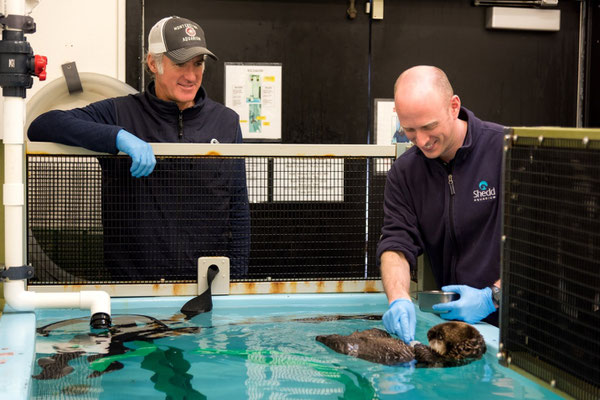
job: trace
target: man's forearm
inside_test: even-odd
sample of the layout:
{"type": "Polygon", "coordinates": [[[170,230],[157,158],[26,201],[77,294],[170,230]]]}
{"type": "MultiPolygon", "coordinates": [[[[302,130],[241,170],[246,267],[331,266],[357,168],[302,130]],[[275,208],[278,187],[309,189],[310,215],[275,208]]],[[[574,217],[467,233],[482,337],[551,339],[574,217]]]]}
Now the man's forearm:
{"type": "Polygon", "coordinates": [[[388,304],[399,298],[405,298],[410,299],[410,266],[403,253],[392,251],[385,251],[381,257],[381,273],[382,281],[388,300],[388,304]]]}

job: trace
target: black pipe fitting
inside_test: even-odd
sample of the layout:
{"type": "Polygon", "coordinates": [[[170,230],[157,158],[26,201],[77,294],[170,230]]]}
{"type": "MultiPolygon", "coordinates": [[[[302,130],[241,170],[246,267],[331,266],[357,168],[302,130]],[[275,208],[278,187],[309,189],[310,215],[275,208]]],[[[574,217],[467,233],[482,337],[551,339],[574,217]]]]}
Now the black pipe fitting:
{"type": "MultiPolygon", "coordinates": [[[[33,86],[33,75],[39,76],[40,80],[45,80],[46,76],[46,70],[47,58],[42,56],[34,56],[32,48],[25,38],[24,33],[32,30],[10,30],[4,27],[0,44],[0,85],[3,89],[3,96],[18,97],[26,98],[25,91],[33,86]]],[[[32,19],[23,19],[21,28],[32,25],[35,27],[32,19]]],[[[2,22],[6,22],[7,17],[1,17],[2,22]]]]}
{"type": "Polygon", "coordinates": [[[97,313],[96,313],[91,316],[90,325],[93,329],[106,329],[110,328],[112,322],[111,317],[109,314],[103,312],[99,312],[97,313]]]}

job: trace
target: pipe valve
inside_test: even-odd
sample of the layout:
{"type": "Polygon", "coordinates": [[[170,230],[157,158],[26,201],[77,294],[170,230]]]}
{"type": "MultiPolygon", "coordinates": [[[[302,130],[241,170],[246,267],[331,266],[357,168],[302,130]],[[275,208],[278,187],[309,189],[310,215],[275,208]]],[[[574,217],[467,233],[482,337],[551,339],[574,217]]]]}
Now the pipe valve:
{"type": "Polygon", "coordinates": [[[47,56],[35,55],[34,60],[34,70],[33,68],[34,73],[33,74],[38,77],[40,81],[42,81],[46,80],[46,76],[47,56]]]}
{"type": "Polygon", "coordinates": [[[33,81],[32,76],[38,76],[40,80],[46,80],[46,73],[47,57],[33,54],[33,50],[23,34],[28,33],[34,33],[36,28],[32,18],[27,16],[11,15],[4,16],[0,13],[0,24],[2,27],[2,38],[0,41],[0,85],[3,89],[3,96],[12,97],[20,97],[25,98],[25,91],[32,87],[33,81]]]}

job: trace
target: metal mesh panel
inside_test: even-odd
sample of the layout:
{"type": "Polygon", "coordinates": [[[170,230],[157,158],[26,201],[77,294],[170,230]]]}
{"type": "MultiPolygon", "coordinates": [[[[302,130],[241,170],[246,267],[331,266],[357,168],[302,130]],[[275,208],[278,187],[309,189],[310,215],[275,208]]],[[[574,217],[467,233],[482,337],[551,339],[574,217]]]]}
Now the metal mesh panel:
{"type": "Polygon", "coordinates": [[[394,159],[390,157],[249,157],[160,156],[155,169],[149,177],[136,179],[129,175],[129,157],[107,156],[45,156],[32,154],[27,157],[28,179],[28,260],[36,268],[36,276],[29,284],[46,284],[140,282],[187,282],[196,280],[197,258],[203,256],[226,256],[230,258],[232,280],[283,280],[378,279],[379,271],[375,261],[375,251],[383,220],[382,201],[386,174],[394,159]]]}
{"type": "Polygon", "coordinates": [[[503,253],[503,282],[504,292],[501,322],[501,340],[511,363],[548,381],[554,381],[557,388],[579,398],[599,398],[600,391],[600,150],[595,142],[585,150],[581,140],[553,139],[541,146],[537,138],[530,140],[520,138],[519,144],[508,148],[505,167],[504,233],[506,237],[503,253]]]}

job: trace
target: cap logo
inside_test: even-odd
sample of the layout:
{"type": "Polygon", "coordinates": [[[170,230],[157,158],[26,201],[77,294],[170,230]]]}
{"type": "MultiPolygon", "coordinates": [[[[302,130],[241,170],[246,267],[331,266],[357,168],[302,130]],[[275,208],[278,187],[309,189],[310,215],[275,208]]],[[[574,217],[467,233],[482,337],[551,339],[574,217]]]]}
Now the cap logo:
{"type": "Polygon", "coordinates": [[[186,34],[191,37],[196,36],[196,31],[195,29],[191,27],[187,27],[185,30],[186,34]]]}

